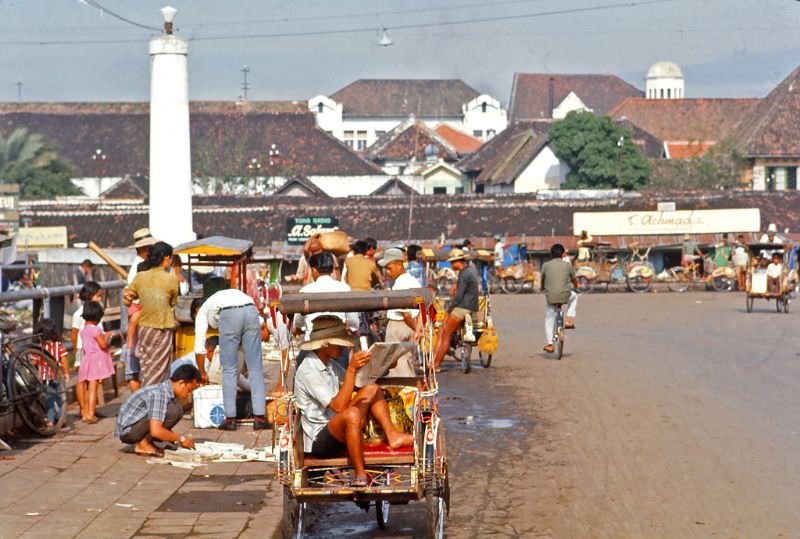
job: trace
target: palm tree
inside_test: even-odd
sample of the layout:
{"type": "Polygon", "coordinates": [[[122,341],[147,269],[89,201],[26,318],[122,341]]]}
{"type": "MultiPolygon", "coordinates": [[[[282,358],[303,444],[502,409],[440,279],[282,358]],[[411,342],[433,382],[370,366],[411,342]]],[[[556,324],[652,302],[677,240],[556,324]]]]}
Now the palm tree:
{"type": "Polygon", "coordinates": [[[58,157],[56,152],[48,148],[42,135],[28,132],[26,128],[16,128],[8,137],[4,137],[0,133],[0,179],[16,176],[16,172],[20,171],[22,167],[32,167],[38,169],[44,169],[51,165],[58,157]]]}

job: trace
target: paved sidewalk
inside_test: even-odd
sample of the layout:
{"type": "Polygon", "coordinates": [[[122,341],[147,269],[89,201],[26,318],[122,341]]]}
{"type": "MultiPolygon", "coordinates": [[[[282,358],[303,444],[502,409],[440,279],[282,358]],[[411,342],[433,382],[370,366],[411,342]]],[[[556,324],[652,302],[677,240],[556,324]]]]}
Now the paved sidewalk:
{"type": "MultiPolygon", "coordinates": [[[[146,459],[129,452],[114,436],[114,416],[127,391],[100,410],[107,417],[92,425],[75,422],[76,414],[69,414],[73,430],[50,439],[28,438],[8,440],[15,449],[0,454],[0,538],[165,538],[204,537],[271,538],[280,524],[282,503],[280,486],[273,481],[272,463],[213,463],[190,471],[166,465],[147,464],[146,459]]],[[[192,429],[190,420],[184,419],[177,428],[178,432],[192,432],[194,439],[242,443],[249,447],[270,444],[272,431],[253,432],[250,426],[231,432],[192,429]]]]}

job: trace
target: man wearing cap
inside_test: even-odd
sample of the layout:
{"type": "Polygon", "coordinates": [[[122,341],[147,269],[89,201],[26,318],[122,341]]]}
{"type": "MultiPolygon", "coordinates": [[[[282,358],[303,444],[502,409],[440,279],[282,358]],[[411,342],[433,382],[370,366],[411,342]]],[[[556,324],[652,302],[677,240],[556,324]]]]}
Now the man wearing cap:
{"type": "MultiPolygon", "coordinates": [[[[385,336],[385,342],[406,342],[413,341],[417,329],[418,317],[418,309],[392,309],[387,312],[388,323],[385,336]]],[[[392,290],[403,290],[421,288],[420,282],[405,270],[403,252],[396,248],[390,248],[385,251],[382,258],[378,261],[378,265],[382,267],[393,281],[392,290]]],[[[415,371],[412,354],[407,354],[401,358],[391,374],[397,376],[415,376],[415,371]]]]}
{"type": "Polygon", "coordinates": [[[777,227],[775,223],[770,223],[768,227],[767,232],[761,236],[759,243],[765,244],[769,244],[782,245],[783,241],[777,236],[777,227]]]}
{"type": "MultiPolygon", "coordinates": [[[[135,392],[142,386],[139,379],[140,369],[139,361],[135,354],[137,341],[137,332],[139,319],[141,315],[141,302],[136,298],[128,308],[128,322],[126,346],[122,351],[122,360],[125,365],[125,377],[131,391],[135,392]]],[[[149,247],[158,241],[150,234],[149,228],[142,228],[135,231],[133,235],[133,244],[128,247],[136,250],[136,257],[128,273],[127,283],[130,288],[138,271],[138,265],[147,259],[149,247]]]]}
{"type": "Polygon", "coordinates": [[[413,445],[413,435],[396,430],[391,420],[387,403],[379,386],[372,384],[356,389],[355,384],[356,372],[370,361],[370,354],[366,351],[359,351],[352,354],[346,371],[335,361],[345,348],[351,348],[353,344],[340,318],[333,316],[324,316],[316,319],[309,340],[301,345],[301,349],[309,352],[296,372],[294,392],[297,404],[300,409],[305,452],[319,458],[333,458],[346,450],[354,470],[353,488],[364,488],[368,486],[363,453],[362,429],[370,414],[379,423],[387,437],[387,444],[393,449],[413,445]]]}
{"type": "Polygon", "coordinates": [[[441,363],[449,348],[452,335],[458,330],[466,318],[479,310],[480,278],[476,269],[466,263],[466,253],[459,249],[453,249],[448,260],[451,264],[453,270],[458,273],[458,277],[455,295],[448,308],[448,313],[440,330],[437,340],[437,348],[434,362],[435,368],[439,369],[441,363]]]}

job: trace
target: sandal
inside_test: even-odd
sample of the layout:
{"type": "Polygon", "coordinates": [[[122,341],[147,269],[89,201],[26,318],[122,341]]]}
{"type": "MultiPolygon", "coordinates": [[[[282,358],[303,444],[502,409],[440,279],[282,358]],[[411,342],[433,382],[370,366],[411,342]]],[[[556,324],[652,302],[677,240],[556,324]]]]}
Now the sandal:
{"type": "Polygon", "coordinates": [[[355,479],[350,482],[350,487],[356,489],[365,489],[368,487],[368,483],[367,479],[355,479]]]}
{"type": "Polygon", "coordinates": [[[153,450],[148,450],[134,449],[134,454],[141,456],[150,457],[157,457],[159,458],[164,456],[164,451],[157,448],[153,450]]]}
{"type": "Polygon", "coordinates": [[[574,323],[570,324],[565,324],[565,329],[575,329],[576,327],[574,323]]]}
{"type": "Polygon", "coordinates": [[[95,416],[91,416],[93,417],[82,418],[81,421],[87,424],[94,424],[98,422],[100,420],[95,416]]]}
{"type": "Polygon", "coordinates": [[[555,351],[555,347],[552,345],[547,345],[542,349],[547,353],[552,353],[555,351]]]}

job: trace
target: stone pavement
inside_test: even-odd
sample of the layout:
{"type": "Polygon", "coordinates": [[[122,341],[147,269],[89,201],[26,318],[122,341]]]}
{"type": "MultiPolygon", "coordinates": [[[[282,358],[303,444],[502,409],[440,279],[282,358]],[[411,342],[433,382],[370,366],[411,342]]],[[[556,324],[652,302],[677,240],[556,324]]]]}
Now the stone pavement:
{"type": "MultiPolygon", "coordinates": [[[[92,426],[75,421],[78,415],[70,413],[72,430],[49,439],[33,438],[15,438],[8,440],[15,450],[0,453],[0,538],[157,538],[180,539],[185,537],[268,538],[273,536],[280,523],[282,502],[280,485],[274,482],[272,464],[260,462],[236,463],[215,463],[189,470],[163,465],[147,464],[146,459],[129,452],[114,436],[114,416],[127,391],[99,411],[107,416],[92,426]]],[[[177,432],[191,432],[197,442],[205,440],[243,443],[248,447],[267,445],[271,442],[271,431],[253,432],[249,425],[235,432],[191,429],[191,419],[184,418],[177,428],[177,432]]]]}

